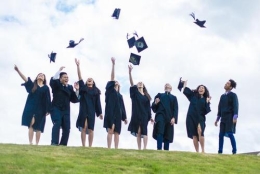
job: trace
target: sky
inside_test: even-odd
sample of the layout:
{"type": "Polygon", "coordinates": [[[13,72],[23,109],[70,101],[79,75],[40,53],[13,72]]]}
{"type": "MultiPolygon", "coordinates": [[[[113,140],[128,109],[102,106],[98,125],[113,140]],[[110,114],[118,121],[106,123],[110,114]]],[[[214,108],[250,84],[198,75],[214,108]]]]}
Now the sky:
{"type": "MultiPolygon", "coordinates": [[[[141,61],[139,66],[135,66],[132,72],[134,83],[141,81],[145,84],[152,98],[159,92],[163,92],[165,83],[170,83],[173,87],[172,94],[177,97],[179,105],[178,123],[175,127],[174,141],[170,146],[170,151],[184,151],[195,152],[192,140],[187,138],[185,121],[189,103],[188,99],[176,88],[180,77],[188,81],[187,86],[194,90],[200,83],[208,87],[211,97],[211,112],[206,116],[205,149],[206,153],[217,153],[219,127],[214,127],[219,99],[224,92],[224,84],[231,78],[237,82],[237,89],[232,90],[237,94],[239,102],[239,110],[236,137],[238,153],[244,153],[260,150],[260,119],[259,115],[260,109],[257,102],[260,97],[258,92],[260,69],[260,39],[259,9],[260,1],[256,0],[247,1],[239,0],[222,1],[182,0],[130,0],[40,0],[36,1],[30,0],[25,4],[23,0],[0,1],[0,75],[2,82],[0,86],[0,117],[0,143],[28,144],[28,128],[21,125],[21,118],[27,96],[26,89],[20,85],[23,81],[14,69],[15,63],[25,76],[35,79],[39,72],[45,73],[48,81],[63,65],[69,77],[69,83],[72,84],[78,80],[74,58],[80,59],[83,80],[92,77],[101,91],[101,103],[104,116],[105,101],[105,85],[110,80],[111,68],[111,56],[116,58],[115,72],[116,78],[121,84],[121,91],[126,107],[128,122],[131,117],[131,102],[129,93],[128,62],[130,53],[138,53],[135,48],[128,49],[126,35],[135,31],[147,42],[148,48],[141,53],[141,61]],[[201,28],[193,23],[193,19],[189,14],[193,12],[199,20],[206,20],[205,28],[201,28]],[[66,48],[71,40],[78,42],[81,37],[85,39],[73,49],[66,48]],[[118,20],[112,18],[111,16],[115,8],[120,8],[121,12],[118,20]],[[57,53],[55,64],[50,62],[48,56],[52,51],[57,53]]],[[[79,104],[71,104],[71,131],[68,146],[81,146],[80,131],[75,127],[79,109],[79,104]]],[[[136,138],[127,131],[128,125],[122,125],[119,148],[126,149],[137,149],[136,138]]],[[[103,120],[96,119],[93,147],[107,147],[106,140],[106,131],[103,127],[103,120]]],[[[45,130],[41,137],[39,145],[50,145],[52,124],[50,116],[47,116],[45,130]]],[[[152,137],[153,124],[148,124],[148,149],[156,150],[156,142],[152,137]]],[[[229,139],[225,138],[224,153],[231,154],[232,149],[229,139]]]]}

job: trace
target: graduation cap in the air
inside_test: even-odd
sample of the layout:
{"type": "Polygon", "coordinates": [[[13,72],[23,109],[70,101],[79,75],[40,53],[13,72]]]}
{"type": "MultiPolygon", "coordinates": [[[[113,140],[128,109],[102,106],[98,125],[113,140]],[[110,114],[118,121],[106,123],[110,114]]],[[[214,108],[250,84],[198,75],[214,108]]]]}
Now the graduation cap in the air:
{"type": "Polygon", "coordinates": [[[131,53],[130,56],[129,62],[130,62],[134,65],[139,65],[140,63],[141,56],[137,55],[138,54],[131,53]]]}
{"type": "Polygon", "coordinates": [[[181,79],[183,78],[181,77],[177,88],[178,88],[180,92],[183,87],[184,85],[184,83],[181,79]]]}
{"type": "Polygon", "coordinates": [[[113,17],[116,19],[118,19],[120,14],[121,9],[117,8],[116,8],[113,13],[112,16],[113,17]]]}
{"type": "Polygon", "coordinates": [[[70,40],[69,42],[69,46],[66,48],[73,48],[79,44],[80,42],[84,40],[84,38],[81,38],[79,42],[77,43],[76,44],[74,40],[70,40]]]}
{"type": "Polygon", "coordinates": [[[147,47],[148,49],[148,47],[143,37],[139,38],[137,41],[136,39],[135,45],[138,51],[138,53],[146,49],[147,47]]]}
{"type": "Polygon", "coordinates": [[[204,25],[206,21],[206,20],[201,21],[197,19],[195,19],[195,15],[196,14],[192,13],[189,15],[192,16],[196,22],[193,22],[202,28],[206,28],[204,25]]]}
{"type": "Polygon", "coordinates": [[[127,32],[127,40],[129,48],[132,48],[135,44],[136,40],[134,36],[129,39],[128,38],[129,34],[127,32]]]}
{"type": "Polygon", "coordinates": [[[57,53],[53,53],[53,52],[49,55],[48,56],[50,59],[50,64],[52,60],[54,62],[55,62],[56,56],[57,53]]]}

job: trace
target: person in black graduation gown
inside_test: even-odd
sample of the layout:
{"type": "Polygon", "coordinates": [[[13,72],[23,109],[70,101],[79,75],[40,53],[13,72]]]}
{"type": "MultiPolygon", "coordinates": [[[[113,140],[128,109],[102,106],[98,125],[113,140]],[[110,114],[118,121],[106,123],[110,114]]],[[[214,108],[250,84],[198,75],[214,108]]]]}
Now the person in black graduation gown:
{"type": "Polygon", "coordinates": [[[112,137],[114,133],[114,137],[115,149],[119,148],[118,147],[119,141],[119,136],[121,132],[121,121],[123,121],[126,125],[127,123],[127,119],[126,114],[123,97],[120,93],[120,86],[119,82],[114,80],[115,78],[114,65],[115,67],[115,59],[111,57],[112,64],[111,81],[108,81],[107,86],[106,84],[105,101],[106,104],[105,109],[104,126],[102,127],[106,128],[107,132],[108,132],[107,137],[107,144],[108,148],[111,148],[112,138],[112,137]]]}
{"type": "Polygon", "coordinates": [[[21,85],[26,87],[25,88],[28,94],[27,98],[22,117],[22,124],[23,126],[27,126],[29,129],[29,142],[31,145],[33,141],[34,131],[36,132],[36,145],[38,145],[40,139],[41,133],[42,132],[43,134],[44,130],[46,117],[49,114],[50,110],[51,103],[49,87],[46,84],[46,78],[44,74],[43,73],[39,73],[34,81],[31,80],[30,77],[26,78],[21,72],[17,66],[15,65],[14,69],[15,69],[20,76],[25,82],[25,83],[21,85]]]}
{"type": "MultiPolygon", "coordinates": [[[[79,102],[78,98],[75,91],[73,90],[73,86],[68,84],[68,76],[66,72],[60,72],[66,67],[62,66],[56,74],[52,77],[50,81],[50,85],[52,89],[53,96],[51,113],[51,117],[53,124],[51,145],[62,145],[67,146],[68,141],[70,132],[70,102],[75,103],[79,102]],[[60,131],[60,127],[62,130],[62,136],[60,141],[59,139],[60,131]]],[[[77,91],[78,93],[79,85],[76,83],[75,82],[74,87],[77,91]]]]}
{"type": "Polygon", "coordinates": [[[204,133],[206,125],[206,115],[211,111],[210,106],[210,101],[211,97],[209,96],[209,92],[206,86],[202,85],[200,85],[195,89],[197,90],[191,90],[191,89],[187,87],[187,81],[184,81],[184,89],[183,94],[187,97],[190,102],[186,119],[186,124],[187,134],[189,138],[193,139],[193,142],[196,152],[199,152],[199,143],[200,145],[203,153],[205,152],[204,145],[205,144],[204,139],[204,133]]]}
{"type": "Polygon", "coordinates": [[[146,149],[147,145],[148,138],[147,136],[148,132],[147,129],[148,123],[150,120],[153,124],[153,120],[151,117],[151,107],[150,102],[151,98],[145,86],[142,82],[138,82],[137,85],[134,85],[131,72],[133,68],[131,67],[133,66],[129,65],[129,78],[131,87],[130,88],[130,95],[132,103],[132,111],[131,120],[128,129],[131,133],[133,135],[137,137],[137,141],[138,149],[141,150],[141,138],[143,138],[143,142],[144,146],[143,149],[146,149]]]}
{"type": "Polygon", "coordinates": [[[221,118],[220,124],[219,139],[219,148],[218,153],[221,154],[223,153],[224,136],[225,136],[229,137],[231,142],[232,148],[232,153],[235,154],[237,153],[236,141],[234,136],[238,115],[239,104],[238,103],[238,99],[237,95],[233,92],[231,90],[236,87],[236,83],[234,80],[230,79],[231,80],[227,81],[224,87],[226,93],[221,95],[218,107],[218,111],[217,118],[215,122],[215,126],[218,126],[218,122],[221,118]]]}
{"type": "Polygon", "coordinates": [[[95,118],[95,113],[101,120],[103,119],[100,98],[101,91],[97,88],[93,79],[92,78],[88,78],[85,84],[84,83],[82,79],[80,67],[80,61],[76,59],[75,58],[75,62],[77,66],[77,71],[79,80],[78,85],[79,83],[79,97],[80,103],[79,114],[77,119],[76,126],[81,132],[82,147],[83,146],[85,146],[86,138],[86,134],[88,134],[89,147],[92,147],[93,138],[94,134],[95,118]]]}
{"type": "Polygon", "coordinates": [[[164,150],[169,150],[169,143],[173,143],[174,131],[174,124],[177,124],[178,118],[178,102],[176,96],[175,96],[170,93],[172,89],[172,87],[170,84],[166,83],[164,89],[165,87],[165,93],[159,93],[154,97],[154,101],[152,104],[152,109],[155,114],[155,122],[153,132],[153,138],[158,141],[157,142],[157,150],[162,150],[162,143],[164,143],[164,150]]]}

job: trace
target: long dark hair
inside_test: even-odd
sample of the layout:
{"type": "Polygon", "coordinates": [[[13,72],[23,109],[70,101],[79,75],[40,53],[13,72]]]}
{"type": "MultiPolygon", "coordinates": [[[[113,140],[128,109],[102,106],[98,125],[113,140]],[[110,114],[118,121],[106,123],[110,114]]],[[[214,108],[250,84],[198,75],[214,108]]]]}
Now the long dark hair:
{"type": "Polygon", "coordinates": [[[31,92],[34,93],[37,89],[38,87],[37,78],[39,74],[43,74],[44,78],[43,84],[46,85],[46,78],[45,74],[41,73],[39,73],[36,77],[36,79],[34,81],[34,85],[31,92]]]}
{"type": "MultiPolygon", "coordinates": [[[[101,93],[100,89],[96,87],[96,84],[94,80],[93,81],[93,89],[94,89],[96,93],[101,94],[101,93]]],[[[87,87],[87,82],[85,84],[87,87]]]]}
{"type": "Polygon", "coordinates": [[[149,94],[147,89],[143,83],[143,91],[146,97],[151,101],[152,98],[151,97],[149,94]]]}
{"type": "Polygon", "coordinates": [[[205,89],[205,91],[203,95],[204,98],[208,98],[210,96],[209,91],[205,85],[199,85],[195,90],[193,90],[199,98],[199,92],[198,91],[200,87],[201,86],[203,86],[205,89]]]}

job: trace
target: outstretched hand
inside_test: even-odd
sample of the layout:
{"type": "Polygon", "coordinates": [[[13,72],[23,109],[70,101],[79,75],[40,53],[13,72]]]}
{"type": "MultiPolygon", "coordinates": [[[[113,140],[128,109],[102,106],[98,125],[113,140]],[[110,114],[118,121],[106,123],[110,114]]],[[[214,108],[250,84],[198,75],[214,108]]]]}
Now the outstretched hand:
{"type": "Polygon", "coordinates": [[[75,57],[75,62],[77,66],[80,66],[80,60],[76,58],[75,57]]]}
{"type": "Polygon", "coordinates": [[[211,96],[209,96],[206,100],[207,103],[209,103],[211,99],[211,96]]]}
{"type": "Polygon", "coordinates": [[[131,65],[128,65],[129,71],[130,74],[133,68],[131,65]]]}
{"type": "Polygon", "coordinates": [[[62,71],[65,67],[66,66],[61,66],[63,67],[60,67],[59,71],[62,71]]]}
{"type": "Polygon", "coordinates": [[[74,83],[74,88],[77,90],[79,90],[79,83],[77,82],[74,83]]]}
{"type": "Polygon", "coordinates": [[[174,125],[175,121],[175,118],[173,117],[170,122],[171,125],[174,125]]]}
{"type": "Polygon", "coordinates": [[[115,65],[115,58],[113,56],[111,59],[113,65],[115,65]]]}
{"type": "Polygon", "coordinates": [[[15,71],[18,71],[19,70],[17,66],[15,64],[14,67],[15,71]]]}

